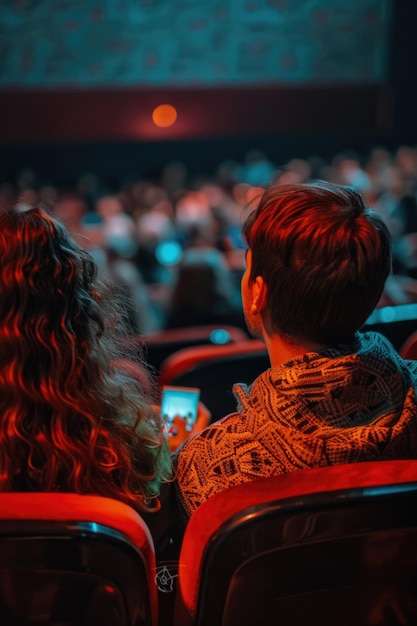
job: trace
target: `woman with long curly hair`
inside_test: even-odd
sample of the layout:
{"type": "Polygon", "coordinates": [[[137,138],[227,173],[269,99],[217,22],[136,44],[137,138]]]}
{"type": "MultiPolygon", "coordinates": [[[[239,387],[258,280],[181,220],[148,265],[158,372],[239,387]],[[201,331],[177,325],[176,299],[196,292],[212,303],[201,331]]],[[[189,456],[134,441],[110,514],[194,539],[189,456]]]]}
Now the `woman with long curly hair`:
{"type": "Polygon", "coordinates": [[[90,255],[76,244],[61,223],[39,208],[21,212],[11,209],[0,216],[0,491],[61,491],[103,495],[120,500],[134,507],[146,520],[154,537],[157,552],[166,545],[169,537],[167,504],[171,473],[170,459],[160,416],[153,406],[153,399],[135,379],[113,366],[120,353],[120,339],[123,334],[123,309],[116,304],[110,286],[98,283],[95,265],[90,255]]]}

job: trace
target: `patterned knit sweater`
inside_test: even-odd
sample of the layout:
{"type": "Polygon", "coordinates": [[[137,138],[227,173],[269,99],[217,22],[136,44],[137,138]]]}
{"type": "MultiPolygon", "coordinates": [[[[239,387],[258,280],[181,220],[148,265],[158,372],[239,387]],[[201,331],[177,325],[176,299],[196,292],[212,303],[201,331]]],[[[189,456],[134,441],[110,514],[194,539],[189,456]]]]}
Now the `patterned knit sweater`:
{"type": "Polygon", "coordinates": [[[383,336],[376,333],[358,333],[354,343],[319,353],[308,353],[262,373],[249,388],[242,384],[236,384],[233,390],[238,402],[238,411],[213,424],[187,441],[179,450],[175,461],[179,502],[188,516],[210,496],[231,486],[258,478],[313,467],[381,459],[417,458],[417,362],[404,361],[383,336]]]}

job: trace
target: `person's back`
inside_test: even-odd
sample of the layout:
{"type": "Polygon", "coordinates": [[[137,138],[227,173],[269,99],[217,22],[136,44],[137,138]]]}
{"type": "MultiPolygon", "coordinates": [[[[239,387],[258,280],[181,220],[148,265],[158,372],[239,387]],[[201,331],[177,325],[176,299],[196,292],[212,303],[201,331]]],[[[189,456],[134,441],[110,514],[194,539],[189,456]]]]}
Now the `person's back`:
{"type": "Polygon", "coordinates": [[[258,478],[313,467],[386,458],[417,458],[417,364],[403,361],[387,340],[378,334],[359,331],[379,300],[391,267],[389,232],[379,216],[365,207],[362,198],[350,188],[324,183],[307,185],[276,185],[265,192],[257,208],[246,220],[243,230],[248,245],[247,264],[241,287],[244,312],[248,328],[254,336],[265,340],[272,367],[261,374],[250,387],[234,385],[238,411],[213,424],[184,444],[178,452],[176,461],[177,493],[184,520],[208,497],[233,485],[258,478]]]}
{"type": "Polygon", "coordinates": [[[222,253],[214,248],[202,247],[188,248],[184,253],[167,307],[167,317],[164,325],[165,329],[191,326],[208,325],[212,324],[244,326],[244,319],[238,292],[233,281],[230,269],[227,266],[222,253]]]}
{"type": "Polygon", "coordinates": [[[132,376],[114,368],[114,360],[121,356],[117,340],[123,330],[123,312],[117,306],[111,293],[96,278],[96,267],[90,255],[73,241],[62,224],[39,209],[23,212],[12,210],[0,215],[0,446],[0,491],[62,491],[96,494],[116,498],[136,508],[149,523],[158,551],[169,539],[164,510],[164,492],[171,475],[170,461],[160,417],[152,407],[152,399],[132,376]]]}

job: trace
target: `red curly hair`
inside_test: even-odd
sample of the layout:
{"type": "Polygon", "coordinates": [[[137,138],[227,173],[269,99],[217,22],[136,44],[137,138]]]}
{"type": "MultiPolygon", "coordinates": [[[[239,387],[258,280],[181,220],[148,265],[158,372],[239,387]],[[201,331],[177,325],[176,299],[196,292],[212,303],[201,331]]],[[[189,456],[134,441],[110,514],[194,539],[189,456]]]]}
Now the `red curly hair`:
{"type": "Polygon", "coordinates": [[[25,212],[9,211],[0,215],[0,331],[0,491],[16,490],[16,484],[30,490],[94,493],[119,499],[143,511],[158,510],[160,483],[170,479],[171,470],[160,418],[136,381],[127,375],[115,370],[111,362],[120,355],[117,340],[121,315],[108,288],[98,283],[95,265],[90,255],[74,242],[63,225],[40,209],[32,209],[25,212]]]}

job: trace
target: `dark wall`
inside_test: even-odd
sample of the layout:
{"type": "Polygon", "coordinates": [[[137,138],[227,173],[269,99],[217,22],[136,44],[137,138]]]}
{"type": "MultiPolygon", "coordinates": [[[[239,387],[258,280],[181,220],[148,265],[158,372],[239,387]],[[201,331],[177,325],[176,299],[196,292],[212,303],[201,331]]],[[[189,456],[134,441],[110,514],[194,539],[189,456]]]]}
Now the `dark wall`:
{"type": "Polygon", "coordinates": [[[125,172],[153,174],[167,161],[178,159],[186,162],[192,174],[211,173],[221,159],[242,159],[244,154],[253,147],[263,149],[277,164],[293,157],[306,157],[312,154],[332,155],[345,147],[363,151],[380,139],[385,143],[390,140],[390,120],[385,113],[390,101],[390,89],[370,86],[329,86],[319,87],[198,90],[180,90],[161,93],[157,91],[85,91],[28,93],[20,90],[3,94],[0,109],[8,109],[1,117],[9,121],[0,128],[4,146],[0,151],[0,166],[4,176],[9,177],[20,167],[33,167],[41,177],[65,182],[77,173],[92,169],[106,177],[118,178],[125,172]],[[162,101],[168,101],[176,106],[180,119],[173,128],[159,129],[149,121],[152,108],[162,101]]]}
{"type": "Polygon", "coordinates": [[[391,134],[400,141],[417,143],[417,122],[416,118],[417,106],[417,2],[413,0],[397,0],[394,4],[394,9],[392,31],[392,47],[390,80],[393,102],[393,113],[391,134]]]}
{"type": "Polygon", "coordinates": [[[143,89],[48,90],[40,91],[10,90],[1,94],[0,111],[8,123],[0,126],[0,139],[9,143],[27,141],[76,141],[117,140],[158,141],[210,138],[229,136],[259,134],[302,133],[389,134],[392,126],[390,105],[392,96],[390,86],[348,85],[304,86],[291,87],[278,85],[269,87],[176,89],[143,89]],[[163,102],[170,102],[178,110],[178,120],[170,128],[158,128],[153,124],[151,116],[154,107],[163,102]]]}

